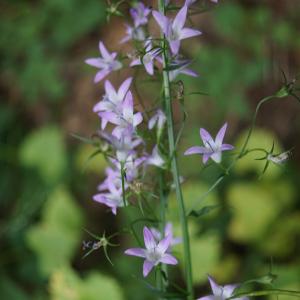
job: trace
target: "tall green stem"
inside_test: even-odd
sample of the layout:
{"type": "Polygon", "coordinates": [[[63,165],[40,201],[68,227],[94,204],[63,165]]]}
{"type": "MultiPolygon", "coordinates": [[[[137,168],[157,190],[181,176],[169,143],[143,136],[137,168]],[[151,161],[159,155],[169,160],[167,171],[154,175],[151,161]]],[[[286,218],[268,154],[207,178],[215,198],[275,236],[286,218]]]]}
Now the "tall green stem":
{"type": "MultiPolygon", "coordinates": [[[[192,268],[190,248],[190,244],[187,219],[186,217],[185,208],[180,182],[177,162],[175,141],[173,120],[173,116],[171,99],[170,84],[168,68],[168,52],[166,49],[166,40],[164,35],[163,40],[161,44],[163,52],[162,51],[163,61],[163,80],[164,98],[165,112],[167,117],[168,139],[169,145],[169,149],[171,160],[171,166],[176,193],[176,196],[179,208],[180,219],[182,231],[184,252],[184,258],[185,274],[188,294],[187,299],[192,300],[194,299],[193,291],[192,268]]],[[[161,13],[165,14],[165,5],[163,0],[158,0],[159,9],[161,13]]]]}

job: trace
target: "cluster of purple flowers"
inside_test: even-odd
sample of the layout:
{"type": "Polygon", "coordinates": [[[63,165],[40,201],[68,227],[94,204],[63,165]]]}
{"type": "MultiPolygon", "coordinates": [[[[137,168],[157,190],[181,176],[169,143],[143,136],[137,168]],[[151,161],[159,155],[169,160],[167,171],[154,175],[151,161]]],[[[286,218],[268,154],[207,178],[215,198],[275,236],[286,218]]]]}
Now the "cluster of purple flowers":
{"type": "MultiPolygon", "coordinates": [[[[105,92],[101,100],[94,106],[93,110],[98,116],[101,122],[100,137],[107,142],[112,152],[108,159],[110,166],[106,168],[106,178],[98,187],[98,192],[92,199],[108,207],[115,216],[117,213],[117,209],[130,204],[124,195],[134,181],[138,180],[149,164],[164,169],[166,161],[161,153],[160,143],[166,121],[166,117],[164,113],[159,107],[153,110],[153,114],[149,118],[147,126],[148,130],[156,129],[156,142],[150,155],[146,151],[145,142],[139,134],[139,128],[144,120],[143,113],[135,110],[134,95],[130,89],[134,79],[130,76],[116,89],[109,80],[104,80],[104,88],[105,92]]],[[[170,58],[169,65],[173,66],[168,78],[173,81],[179,73],[196,77],[196,73],[188,68],[190,61],[182,57],[180,50],[182,40],[201,35],[200,31],[185,27],[189,8],[195,1],[187,0],[173,19],[168,17],[157,11],[145,6],[143,2],[137,2],[130,11],[132,24],[126,24],[126,36],[119,42],[124,43],[132,40],[139,43],[142,49],[135,58],[130,57],[129,67],[143,65],[147,73],[152,76],[161,69],[156,67],[156,63],[162,66],[162,51],[160,42],[155,43],[156,39],[151,36],[147,27],[151,14],[166,39],[170,58]]],[[[171,254],[171,247],[181,242],[181,238],[173,238],[172,225],[168,222],[163,233],[154,228],[149,228],[145,226],[143,231],[145,248],[133,248],[126,250],[125,254],[144,258],[143,275],[147,276],[154,267],[161,263],[174,265],[178,263],[176,258],[171,254]]],[[[231,145],[223,144],[223,140],[227,126],[227,123],[219,131],[215,140],[211,136],[205,129],[200,129],[200,133],[204,146],[196,146],[186,150],[185,155],[197,153],[203,155],[203,162],[206,163],[209,158],[218,163],[221,161],[221,155],[222,151],[234,149],[231,145]]],[[[86,63],[99,69],[94,78],[95,83],[102,81],[112,72],[121,69],[123,65],[116,52],[110,53],[101,40],[99,43],[100,57],[87,59],[86,63]]],[[[219,292],[214,292],[215,296],[220,298],[219,292]]],[[[228,289],[225,285],[224,290],[229,295],[228,289]]],[[[166,1],[167,6],[170,1],[166,1]]]]}

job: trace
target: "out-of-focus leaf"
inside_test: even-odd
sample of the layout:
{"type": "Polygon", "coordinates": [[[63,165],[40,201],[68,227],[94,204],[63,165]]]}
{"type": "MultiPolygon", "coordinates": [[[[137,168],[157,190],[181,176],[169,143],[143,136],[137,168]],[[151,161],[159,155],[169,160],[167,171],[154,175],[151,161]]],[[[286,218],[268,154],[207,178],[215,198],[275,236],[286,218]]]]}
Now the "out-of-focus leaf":
{"type": "Polygon", "coordinates": [[[44,275],[48,275],[57,268],[63,266],[69,262],[80,242],[81,231],[83,224],[83,217],[79,207],[75,204],[74,200],[66,189],[62,187],[55,190],[50,196],[43,209],[43,218],[40,223],[31,227],[27,233],[27,242],[29,246],[36,254],[39,262],[39,266],[44,275]]]}
{"type": "Polygon", "coordinates": [[[27,297],[27,296],[25,292],[21,290],[21,288],[16,285],[12,280],[7,277],[3,275],[0,275],[0,293],[1,299],[22,300],[28,300],[31,298],[27,297]]]}
{"type": "Polygon", "coordinates": [[[32,168],[36,168],[41,176],[45,182],[50,183],[56,182],[61,178],[64,173],[66,169],[66,165],[67,159],[65,147],[62,133],[57,127],[53,126],[48,126],[34,131],[26,137],[20,149],[20,160],[23,165],[32,168]]]}
{"type": "Polygon", "coordinates": [[[83,279],[79,278],[77,274],[69,267],[64,267],[56,270],[52,275],[50,281],[50,300],[103,300],[108,299],[119,300],[123,300],[123,292],[119,284],[114,279],[96,272],[90,273],[87,277],[83,279]]]}
{"type": "MultiPolygon", "coordinates": [[[[254,129],[248,144],[248,149],[262,148],[269,151],[271,148],[274,141],[274,153],[282,153],[282,148],[274,135],[269,131],[261,129],[254,129]]],[[[265,165],[265,160],[255,160],[265,155],[263,152],[251,152],[239,160],[235,166],[235,170],[239,175],[243,175],[250,172],[254,172],[261,175],[265,165]]],[[[280,168],[272,163],[270,163],[267,170],[263,175],[262,179],[272,179],[278,176],[281,172],[280,168]]],[[[237,150],[241,149],[246,137],[248,131],[240,135],[235,144],[237,150]]]]}
{"type": "Polygon", "coordinates": [[[258,241],[261,241],[264,236],[268,231],[269,227],[278,215],[279,210],[273,198],[273,194],[267,189],[260,185],[248,183],[241,183],[230,186],[227,196],[229,205],[232,209],[233,216],[230,224],[229,225],[228,232],[231,239],[243,243],[258,241]]]}

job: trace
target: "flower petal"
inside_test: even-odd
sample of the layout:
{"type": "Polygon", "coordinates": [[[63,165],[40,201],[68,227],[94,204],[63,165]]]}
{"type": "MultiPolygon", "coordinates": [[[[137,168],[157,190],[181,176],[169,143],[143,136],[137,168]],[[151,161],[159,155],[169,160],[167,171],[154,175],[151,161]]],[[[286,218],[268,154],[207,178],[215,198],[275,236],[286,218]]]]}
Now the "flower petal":
{"type": "Polygon", "coordinates": [[[97,73],[94,79],[94,82],[97,83],[99,82],[107,76],[110,72],[107,70],[101,70],[98,72],[97,73]]]}
{"type": "Polygon", "coordinates": [[[159,242],[156,249],[158,249],[156,250],[162,254],[166,252],[166,251],[169,247],[171,243],[171,239],[172,239],[171,235],[167,235],[166,237],[159,242]]]}
{"type": "Polygon", "coordinates": [[[215,141],[217,145],[221,146],[223,141],[224,137],[227,127],[227,123],[225,123],[222,127],[217,134],[215,141]]]}
{"type": "Polygon", "coordinates": [[[222,286],[220,286],[216,283],[212,277],[208,275],[208,277],[212,291],[215,297],[216,296],[221,297],[223,291],[222,286]]]}
{"type": "Polygon", "coordinates": [[[233,150],[234,148],[235,147],[229,144],[222,144],[221,149],[223,151],[229,150],[233,150]]]}
{"type": "Polygon", "coordinates": [[[220,151],[216,151],[218,152],[213,152],[210,157],[217,163],[220,163],[222,159],[222,152],[220,151]]]}
{"type": "Polygon", "coordinates": [[[197,36],[202,34],[202,32],[198,30],[187,28],[183,28],[180,33],[180,40],[185,39],[197,36]]]}
{"type": "Polygon", "coordinates": [[[184,25],[186,21],[187,11],[187,7],[185,6],[183,6],[178,13],[175,18],[172,25],[172,29],[176,32],[180,32],[184,25]]]}
{"type": "Polygon", "coordinates": [[[198,146],[194,146],[192,147],[191,147],[184,152],[184,155],[200,154],[204,154],[208,153],[208,149],[204,148],[206,147],[198,146]]]}
{"type": "Polygon", "coordinates": [[[180,46],[180,41],[178,40],[174,40],[176,41],[170,41],[170,46],[171,50],[174,55],[178,54],[180,46]]]}
{"type": "Polygon", "coordinates": [[[153,11],[152,14],[154,18],[160,27],[163,32],[164,33],[166,34],[167,33],[169,20],[168,18],[159,12],[157,11],[153,11]]]}
{"type": "Polygon", "coordinates": [[[129,248],[131,249],[127,249],[124,253],[127,255],[135,256],[144,258],[145,256],[145,249],[141,248],[129,248]]]}
{"type": "Polygon", "coordinates": [[[198,300],[215,300],[216,298],[216,297],[212,295],[207,295],[209,296],[205,296],[197,299],[198,300]]]}
{"type": "Polygon", "coordinates": [[[151,262],[147,260],[145,260],[143,266],[143,275],[144,277],[148,276],[148,275],[154,266],[155,265],[151,262]]]}
{"type": "Polygon", "coordinates": [[[153,249],[157,246],[156,245],[155,239],[150,229],[145,226],[143,230],[144,239],[145,247],[148,249],[153,249]]]}
{"type": "Polygon", "coordinates": [[[223,288],[223,295],[225,299],[226,297],[226,299],[230,297],[231,297],[231,296],[236,288],[238,287],[238,284],[232,284],[230,285],[225,285],[223,288]]]}
{"type": "Polygon", "coordinates": [[[121,85],[118,91],[118,93],[117,93],[120,99],[124,99],[124,98],[127,93],[132,82],[133,77],[130,77],[124,81],[121,85]]]}
{"type": "Polygon", "coordinates": [[[212,145],[210,144],[214,144],[214,141],[210,134],[203,128],[200,128],[200,136],[204,143],[205,145],[206,143],[212,145]]]}
{"type": "Polygon", "coordinates": [[[104,59],[106,59],[106,60],[111,58],[111,56],[107,49],[106,48],[102,41],[100,41],[99,44],[99,49],[101,54],[104,59]]]}
{"type": "Polygon", "coordinates": [[[178,263],[177,259],[172,255],[167,253],[165,254],[164,254],[162,258],[160,260],[161,263],[174,265],[178,264],[178,263]]]}

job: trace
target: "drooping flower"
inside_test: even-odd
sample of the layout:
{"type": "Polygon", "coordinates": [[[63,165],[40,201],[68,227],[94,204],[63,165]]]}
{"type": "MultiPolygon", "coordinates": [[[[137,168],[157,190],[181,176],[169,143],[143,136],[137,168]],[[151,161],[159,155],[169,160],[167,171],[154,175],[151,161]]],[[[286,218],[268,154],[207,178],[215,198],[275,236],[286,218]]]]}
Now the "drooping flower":
{"type": "Polygon", "coordinates": [[[127,42],[131,40],[142,41],[144,41],[146,37],[144,29],[141,27],[134,27],[127,24],[125,24],[126,28],[126,36],[121,39],[120,44],[126,43],[127,42]]]}
{"type": "Polygon", "coordinates": [[[189,28],[183,28],[186,21],[187,15],[187,6],[183,6],[178,13],[174,19],[174,20],[169,19],[161,13],[157,11],[152,12],[153,16],[168,40],[171,50],[174,55],[178,54],[180,46],[180,41],[184,39],[200,35],[202,33],[197,30],[189,28]]]}
{"type": "Polygon", "coordinates": [[[116,125],[112,133],[119,139],[125,131],[129,134],[134,131],[137,126],[142,122],[143,118],[141,112],[134,113],[133,99],[132,92],[128,91],[119,111],[109,111],[99,112],[98,114],[105,122],[109,122],[116,125]]]}
{"type": "Polygon", "coordinates": [[[204,146],[196,146],[192,147],[185,151],[184,155],[200,154],[203,155],[203,162],[204,164],[208,161],[209,157],[217,163],[221,163],[222,153],[224,151],[235,149],[232,145],[228,144],[223,144],[223,141],[224,137],[227,127],[227,123],[225,123],[222,128],[218,131],[215,141],[211,136],[204,128],[200,128],[200,136],[203,142],[204,146]]]}
{"type": "Polygon", "coordinates": [[[144,25],[148,23],[148,15],[150,14],[151,10],[151,9],[147,7],[142,3],[144,2],[139,2],[134,6],[136,7],[131,8],[130,11],[131,16],[134,22],[134,25],[136,28],[142,25],[144,25]]]}
{"type": "MultiPolygon", "coordinates": [[[[171,222],[168,222],[165,227],[164,230],[164,237],[169,236],[171,236],[171,240],[170,245],[167,251],[171,251],[172,246],[174,246],[182,242],[182,239],[179,237],[174,237],[173,232],[173,226],[171,222]]],[[[162,238],[162,233],[157,229],[156,228],[152,228],[150,229],[156,240],[156,241],[160,241],[163,237],[162,238]]]]}
{"type": "Polygon", "coordinates": [[[116,61],[117,53],[115,52],[109,53],[108,51],[102,42],[101,40],[99,43],[99,47],[100,53],[102,57],[85,59],[85,62],[90,65],[100,69],[95,76],[94,81],[95,83],[99,82],[103,79],[109,74],[113,71],[118,70],[122,67],[122,63],[117,60],[116,61]]]}
{"type": "Polygon", "coordinates": [[[144,258],[143,271],[143,275],[145,278],[149,274],[153,267],[158,265],[159,263],[175,265],[179,262],[177,260],[174,256],[167,252],[171,242],[171,236],[167,236],[160,241],[156,241],[154,236],[150,229],[145,226],[143,231],[145,248],[133,248],[125,250],[125,254],[144,258]]]}
{"type": "Polygon", "coordinates": [[[153,165],[159,167],[163,167],[165,163],[165,161],[159,153],[157,144],[153,149],[151,155],[147,157],[146,162],[146,164],[151,165],[153,165]]]}
{"type": "Polygon", "coordinates": [[[122,189],[120,188],[115,187],[112,182],[108,182],[108,192],[105,192],[97,194],[93,196],[93,200],[97,202],[101,203],[111,208],[112,214],[116,215],[118,206],[119,207],[123,207],[124,203],[122,193],[122,189]]]}
{"type": "MultiPolygon", "coordinates": [[[[128,92],[132,81],[132,77],[130,77],[124,81],[119,88],[117,92],[110,81],[106,80],[104,85],[105,91],[105,95],[104,95],[102,100],[95,105],[93,109],[94,112],[98,113],[102,111],[112,112],[113,111],[119,111],[121,107],[123,101],[128,92]]],[[[102,119],[102,127],[101,125],[102,130],[106,128],[107,123],[107,119],[102,119]]]]}
{"type": "Polygon", "coordinates": [[[161,109],[158,109],[154,115],[149,119],[148,125],[148,129],[153,129],[156,124],[157,126],[157,128],[159,132],[162,130],[164,125],[166,121],[166,117],[164,113],[161,109]]]}
{"type": "Polygon", "coordinates": [[[142,56],[135,59],[130,63],[130,67],[143,64],[146,70],[146,71],[149,75],[153,75],[154,73],[154,59],[156,58],[160,51],[160,49],[154,48],[153,49],[152,42],[149,40],[145,42],[145,54],[142,56]]]}
{"type": "MultiPolygon", "coordinates": [[[[234,291],[239,285],[237,284],[233,284],[229,285],[221,286],[216,283],[211,276],[208,276],[208,277],[213,294],[196,299],[199,300],[225,300],[229,298],[233,295],[234,291]]],[[[250,298],[246,297],[242,297],[238,298],[233,298],[236,300],[247,300],[250,298]]]]}

